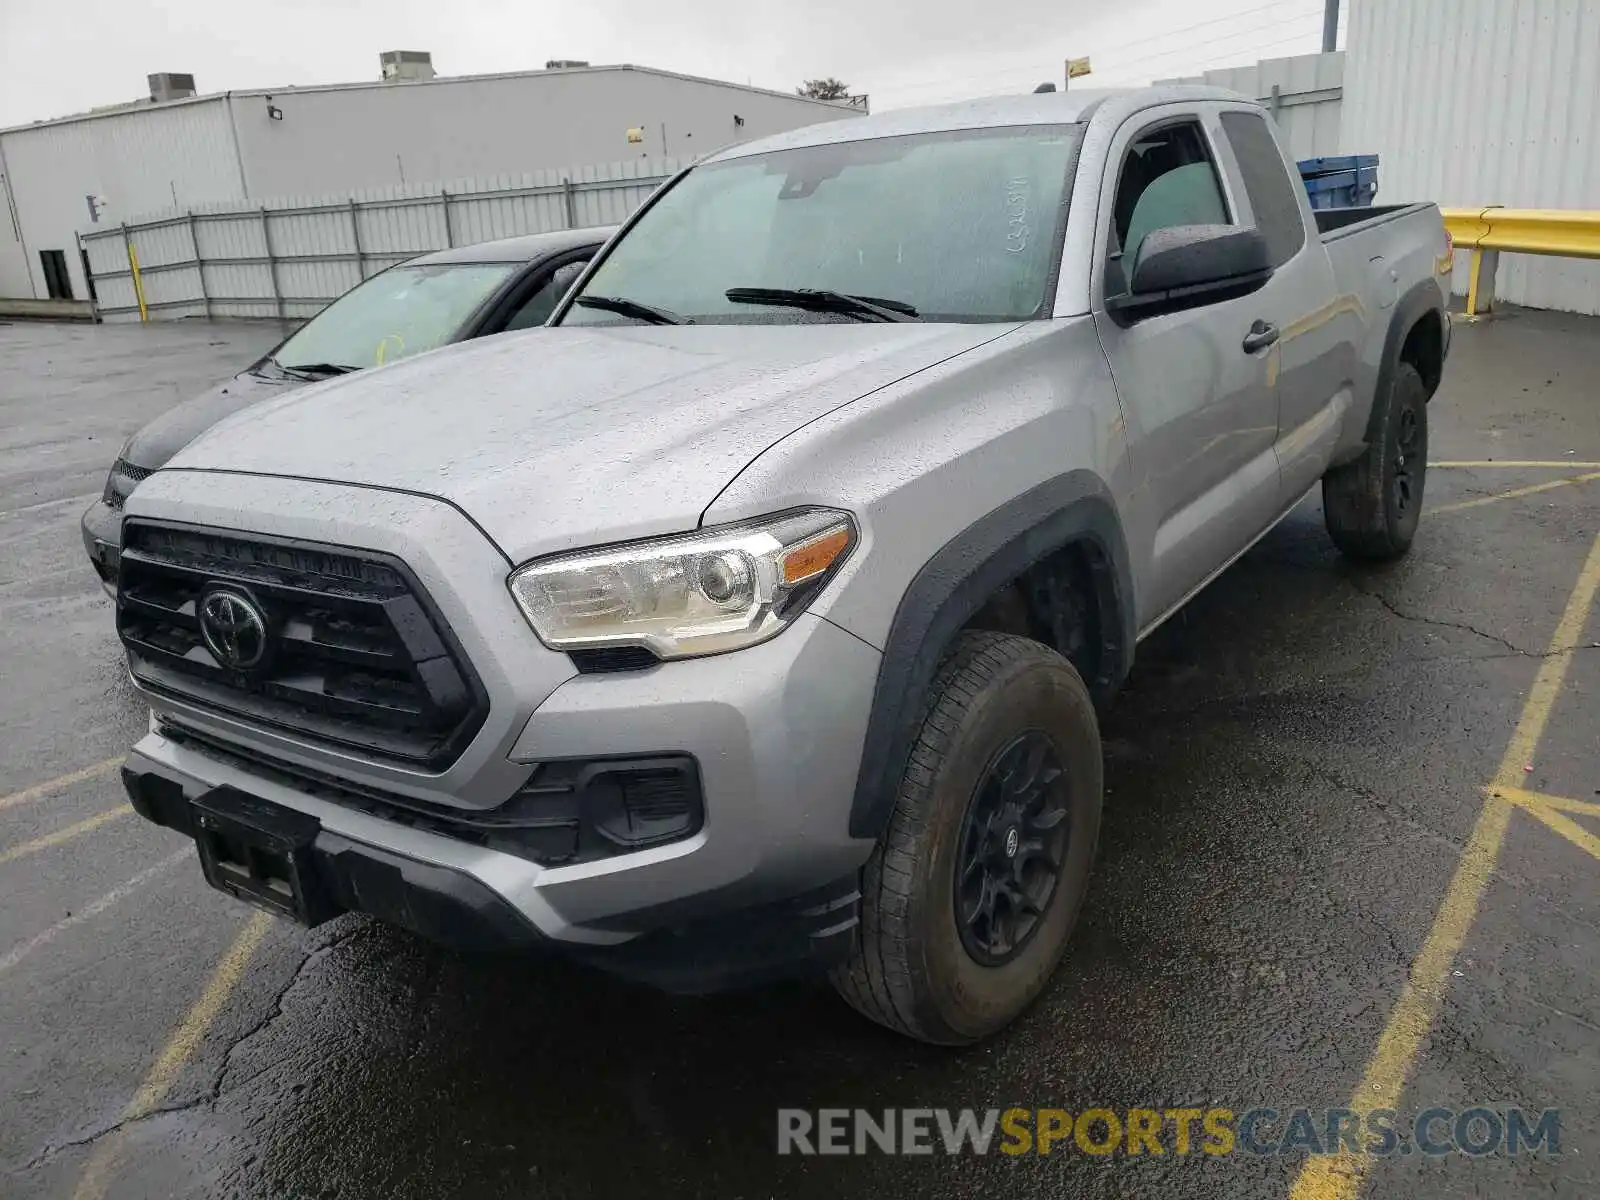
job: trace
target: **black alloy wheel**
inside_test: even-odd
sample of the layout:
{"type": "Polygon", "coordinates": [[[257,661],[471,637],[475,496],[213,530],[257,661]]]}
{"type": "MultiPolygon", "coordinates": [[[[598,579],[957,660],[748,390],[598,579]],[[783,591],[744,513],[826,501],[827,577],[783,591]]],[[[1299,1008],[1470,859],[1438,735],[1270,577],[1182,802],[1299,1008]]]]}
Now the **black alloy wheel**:
{"type": "Polygon", "coordinates": [[[1069,836],[1066,777],[1051,739],[1042,731],[1030,730],[1013,739],[993,757],[975,789],[962,830],[954,891],[957,924],[963,946],[975,961],[986,966],[999,966],[1013,959],[1033,936],[1057,886],[1069,836]]]}

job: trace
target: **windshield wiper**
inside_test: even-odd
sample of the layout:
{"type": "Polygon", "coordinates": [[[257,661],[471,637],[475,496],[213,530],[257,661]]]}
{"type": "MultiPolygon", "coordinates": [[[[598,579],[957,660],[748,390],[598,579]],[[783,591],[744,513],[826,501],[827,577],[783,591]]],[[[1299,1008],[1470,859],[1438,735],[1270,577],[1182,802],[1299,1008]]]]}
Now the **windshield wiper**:
{"type": "Polygon", "coordinates": [[[863,320],[905,321],[918,319],[918,309],[901,301],[856,295],[826,289],[796,288],[737,287],[726,290],[725,295],[729,302],[794,307],[812,311],[837,313],[863,320]]]}
{"type": "Polygon", "coordinates": [[[328,363],[298,364],[289,365],[273,360],[275,364],[285,373],[296,374],[308,379],[341,375],[355,372],[362,368],[348,365],[328,363]]]}
{"type": "Polygon", "coordinates": [[[581,306],[610,312],[658,325],[679,325],[693,323],[691,320],[669,310],[621,297],[586,294],[575,298],[574,303],[581,306]]]}

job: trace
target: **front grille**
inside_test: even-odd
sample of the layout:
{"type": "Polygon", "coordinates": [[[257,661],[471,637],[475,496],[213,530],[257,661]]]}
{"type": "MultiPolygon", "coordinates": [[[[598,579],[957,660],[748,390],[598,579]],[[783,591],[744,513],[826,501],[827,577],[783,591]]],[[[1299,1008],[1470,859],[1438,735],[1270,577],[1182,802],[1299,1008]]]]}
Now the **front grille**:
{"type": "Polygon", "coordinates": [[[114,463],[108,475],[102,498],[104,503],[111,508],[120,510],[136,485],[150,476],[155,471],[132,464],[119,457],[114,463]]]}
{"type": "Polygon", "coordinates": [[[455,760],[487,716],[487,697],[447,626],[402,562],[390,556],[338,547],[132,520],[126,524],[119,568],[118,627],[135,679],[149,690],[329,745],[354,749],[376,757],[442,770],[455,760]],[[253,604],[265,619],[265,645],[257,663],[240,669],[220,659],[201,632],[201,600],[219,586],[253,604]]]}

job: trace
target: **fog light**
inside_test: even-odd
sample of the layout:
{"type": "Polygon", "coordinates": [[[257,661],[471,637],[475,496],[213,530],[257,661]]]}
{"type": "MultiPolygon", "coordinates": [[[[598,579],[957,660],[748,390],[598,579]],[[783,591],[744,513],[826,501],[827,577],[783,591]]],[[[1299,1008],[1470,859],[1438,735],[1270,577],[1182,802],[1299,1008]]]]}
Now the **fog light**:
{"type": "Polygon", "coordinates": [[[599,834],[622,847],[635,847],[673,840],[692,832],[699,819],[698,792],[693,775],[678,767],[615,770],[594,778],[584,798],[590,820],[599,834]]]}

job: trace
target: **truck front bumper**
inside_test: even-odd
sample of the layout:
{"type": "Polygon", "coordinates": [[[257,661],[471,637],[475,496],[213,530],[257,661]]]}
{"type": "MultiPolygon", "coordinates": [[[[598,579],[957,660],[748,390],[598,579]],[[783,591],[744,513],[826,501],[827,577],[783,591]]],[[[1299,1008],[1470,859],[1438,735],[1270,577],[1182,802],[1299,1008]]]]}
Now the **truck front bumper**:
{"type": "Polygon", "coordinates": [[[547,864],[471,834],[496,818],[496,809],[449,810],[352,784],[224,736],[178,706],[158,702],[150,733],[131,752],[123,776],[137,811],[157,823],[196,837],[198,806],[220,790],[240,793],[310,821],[301,868],[311,900],[297,916],[312,923],[343,911],[364,912],[463,949],[557,948],[629,977],[679,991],[697,991],[814,971],[836,962],[853,938],[859,897],[857,875],[872,843],[848,836],[849,812],[878,665],[878,651],[822,619],[803,614],[786,633],[760,646],[713,658],[667,663],[645,671],[574,676],[540,702],[500,766],[533,778],[552,765],[578,776],[640,759],[691,763],[699,812],[684,836],[638,849],[547,864]]]}

